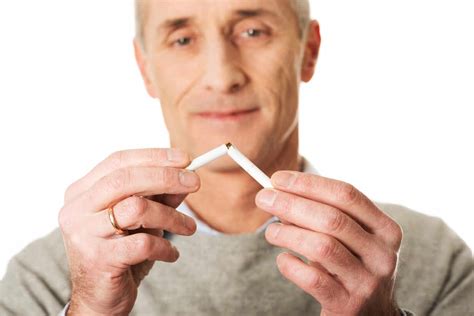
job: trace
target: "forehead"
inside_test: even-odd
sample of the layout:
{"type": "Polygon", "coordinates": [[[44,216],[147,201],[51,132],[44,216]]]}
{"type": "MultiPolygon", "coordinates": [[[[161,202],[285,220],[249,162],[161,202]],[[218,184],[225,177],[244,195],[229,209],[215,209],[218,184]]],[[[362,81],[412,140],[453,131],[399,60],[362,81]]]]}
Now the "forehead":
{"type": "Polygon", "coordinates": [[[251,16],[251,12],[280,18],[285,21],[292,15],[291,0],[141,0],[144,12],[146,18],[152,20],[156,23],[160,23],[175,19],[192,17],[198,19],[219,19],[223,20],[229,18],[233,15],[247,12],[251,16]]]}

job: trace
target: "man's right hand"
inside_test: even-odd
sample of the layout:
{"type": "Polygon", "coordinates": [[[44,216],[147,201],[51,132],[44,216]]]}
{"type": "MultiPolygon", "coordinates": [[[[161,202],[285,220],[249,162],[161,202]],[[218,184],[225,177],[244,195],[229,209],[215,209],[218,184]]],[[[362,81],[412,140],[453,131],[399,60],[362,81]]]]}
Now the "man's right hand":
{"type": "Polygon", "coordinates": [[[156,260],[170,262],[176,261],[180,253],[163,237],[163,230],[182,235],[192,235],[196,229],[196,221],[174,209],[184,200],[187,194],[197,191],[201,183],[196,173],[183,170],[190,162],[188,155],[179,149],[139,149],[116,152],[100,163],[86,175],[69,186],[65,194],[65,201],[58,218],[67,254],[72,286],[71,303],[67,314],[104,315],[128,315],[132,309],[137,296],[137,289],[142,279],[146,276],[156,260]],[[116,224],[129,232],[123,235],[117,235],[109,219],[107,208],[114,205],[116,224]]]}

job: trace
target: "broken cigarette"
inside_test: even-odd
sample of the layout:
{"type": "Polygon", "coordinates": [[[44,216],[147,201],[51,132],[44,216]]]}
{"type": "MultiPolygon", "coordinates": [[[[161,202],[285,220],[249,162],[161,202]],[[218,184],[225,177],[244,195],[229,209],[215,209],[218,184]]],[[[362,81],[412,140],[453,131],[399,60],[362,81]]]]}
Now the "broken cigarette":
{"type": "Polygon", "coordinates": [[[227,143],[216,148],[194,159],[191,163],[186,169],[193,171],[201,167],[226,154],[227,154],[241,167],[254,179],[261,185],[265,188],[273,188],[270,178],[254,164],[234,146],[230,143],[227,143]]]}
{"type": "Polygon", "coordinates": [[[271,182],[269,178],[254,164],[236,148],[232,144],[228,143],[227,145],[228,151],[227,149],[227,154],[238,164],[253,178],[261,185],[265,188],[272,188],[271,182]]]}
{"type": "Polygon", "coordinates": [[[186,169],[192,171],[193,171],[209,163],[218,158],[227,154],[227,146],[224,144],[194,159],[191,163],[186,169]]]}

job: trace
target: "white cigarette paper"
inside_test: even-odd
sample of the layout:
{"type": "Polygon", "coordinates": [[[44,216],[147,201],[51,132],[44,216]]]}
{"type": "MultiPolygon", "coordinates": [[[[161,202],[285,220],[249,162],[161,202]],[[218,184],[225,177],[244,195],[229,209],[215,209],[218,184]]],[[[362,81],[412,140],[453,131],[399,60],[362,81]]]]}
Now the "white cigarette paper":
{"type": "Polygon", "coordinates": [[[209,163],[218,158],[227,154],[227,146],[224,144],[194,159],[191,163],[186,169],[192,171],[194,171],[199,168],[209,163]]]}
{"type": "Polygon", "coordinates": [[[191,163],[186,169],[192,171],[194,171],[203,166],[227,154],[241,167],[253,178],[261,185],[265,188],[273,188],[270,178],[254,164],[236,148],[230,143],[227,143],[216,148],[194,159],[191,163]]]}
{"type": "Polygon", "coordinates": [[[261,185],[265,188],[273,188],[270,178],[254,164],[236,148],[230,143],[226,145],[228,149],[227,151],[228,155],[238,164],[253,178],[261,185]]]}

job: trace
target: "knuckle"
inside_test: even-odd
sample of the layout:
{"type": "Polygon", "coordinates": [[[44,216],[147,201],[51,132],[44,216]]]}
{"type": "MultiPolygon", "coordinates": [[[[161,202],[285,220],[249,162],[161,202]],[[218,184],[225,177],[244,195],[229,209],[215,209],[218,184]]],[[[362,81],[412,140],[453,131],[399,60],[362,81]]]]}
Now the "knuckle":
{"type": "Polygon", "coordinates": [[[308,283],[307,284],[310,289],[318,291],[319,290],[324,289],[324,281],[322,277],[319,273],[311,273],[308,277],[307,281],[308,283]]]}
{"type": "Polygon", "coordinates": [[[387,217],[386,221],[383,226],[382,224],[382,229],[380,230],[383,230],[387,240],[391,246],[395,246],[393,247],[398,250],[401,244],[403,237],[403,230],[401,226],[391,218],[387,217]]]}
{"type": "Polygon", "coordinates": [[[393,275],[396,269],[398,262],[398,255],[397,253],[393,251],[389,251],[382,256],[382,261],[379,267],[379,274],[384,277],[389,277],[393,275]]]}
{"type": "Polygon", "coordinates": [[[317,243],[315,252],[318,257],[324,259],[332,257],[335,253],[336,249],[336,243],[329,238],[321,238],[318,243],[317,243]]]}
{"type": "Polygon", "coordinates": [[[339,232],[343,230],[347,224],[347,220],[343,213],[340,212],[340,211],[334,210],[330,212],[329,211],[328,217],[327,215],[325,226],[326,224],[326,229],[330,232],[335,233],[339,232]]]}
{"type": "Polygon", "coordinates": [[[400,243],[403,238],[403,230],[401,226],[397,223],[395,222],[393,222],[391,230],[392,231],[392,235],[395,241],[400,243]]]}
{"type": "Polygon", "coordinates": [[[145,213],[147,205],[146,199],[135,196],[130,196],[132,197],[127,198],[125,207],[127,216],[130,218],[135,219],[143,217],[145,213]]]}
{"type": "Polygon", "coordinates": [[[354,203],[357,202],[359,195],[359,191],[352,185],[348,183],[342,182],[341,182],[336,185],[336,196],[339,202],[341,202],[345,204],[349,204],[349,205],[354,203]]]}
{"type": "Polygon", "coordinates": [[[154,244],[151,236],[147,234],[140,234],[134,241],[132,245],[130,246],[134,249],[130,249],[130,251],[137,251],[142,254],[146,254],[150,253],[153,249],[154,244]]]}
{"type": "Polygon", "coordinates": [[[66,202],[70,200],[73,196],[73,194],[75,191],[76,182],[75,182],[71,184],[66,188],[64,195],[64,202],[66,202]]]}
{"type": "Polygon", "coordinates": [[[67,233],[71,232],[75,221],[73,217],[72,218],[73,213],[71,212],[67,206],[63,206],[58,213],[58,218],[57,216],[58,224],[62,232],[67,233]]]}
{"type": "Polygon", "coordinates": [[[166,150],[159,148],[150,148],[147,153],[147,157],[149,157],[150,161],[155,162],[165,161],[167,157],[167,155],[166,150]]]}
{"type": "Polygon", "coordinates": [[[108,156],[106,160],[109,165],[114,169],[119,169],[122,167],[124,158],[124,151],[122,150],[123,151],[118,151],[114,152],[108,156]]]}
{"type": "Polygon", "coordinates": [[[394,223],[392,229],[392,234],[391,232],[392,240],[392,244],[394,248],[394,249],[398,250],[400,247],[402,242],[403,236],[403,231],[400,225],[396,223],[394,223]]]}
{"type": "Polygon", "coordinates": [[[309,244],[309,242],[306,235],[300,232],[297,232],[294,236],[294,240],[295,244],[300,245],[304,245],[309,244]]]}
{"type": "Polygon", "coordinates": [[[110,175],[108,177],[107,175],[105,180],[107,188],[112,191],[122,191],[128,182],[130,177],[130,173],[128,169],[119,169],[115,171],[110,175]]]}

